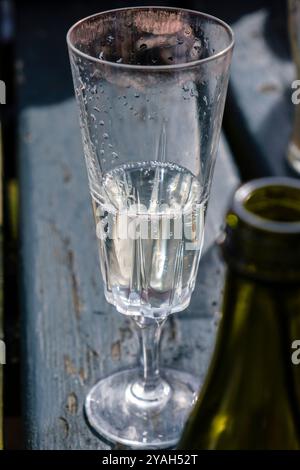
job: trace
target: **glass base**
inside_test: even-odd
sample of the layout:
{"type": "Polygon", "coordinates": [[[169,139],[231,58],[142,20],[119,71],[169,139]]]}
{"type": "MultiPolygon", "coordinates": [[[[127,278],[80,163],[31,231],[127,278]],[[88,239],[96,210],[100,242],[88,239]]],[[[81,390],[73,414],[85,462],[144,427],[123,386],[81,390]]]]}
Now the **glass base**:
{"type": "Polygon", "coordinates": [[[171,369],[161,369],[160,394],[149,394],[148,399],[142,399],[135,393],[139,388],[141,369],[133,369],[120,372],[106,378],[97,383],[88,394],[85,405],[86,414],[90,424],[99,434],[111,441],[116,442],[135,448],[150,449],[158,449],[172,447],[177,443],[190,410],[196,399],[199,388],[199,383],[191,374],[171,369]]]}

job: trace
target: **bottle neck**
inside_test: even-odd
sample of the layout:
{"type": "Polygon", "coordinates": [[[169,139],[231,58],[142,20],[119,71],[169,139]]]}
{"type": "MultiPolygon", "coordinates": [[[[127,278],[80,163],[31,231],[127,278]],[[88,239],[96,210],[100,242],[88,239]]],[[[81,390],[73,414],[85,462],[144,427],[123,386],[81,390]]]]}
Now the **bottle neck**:
{"type": "Polygon", "coordinates": [[[223,308],[223,320],[220,327],[216,359],[217,363],[227,361],[234,389],[248,398],[244,404],[263,417],[272,417],[279,422],[283,420],[282,426],[297,428],[295,432],[300,435],[300,372],[292,361],[292,343],[300,338],[300,184],[298,180],[283,178],[267,178],[250,182],[241,187],[234,196],[231,209],[227,214],[225,234],[222,246],[223,255],[228,266],[223,308]]]}
{"type": "Polygon", "coordinates": [[[223,255],[227,264],[233,269],[239,271],[241,275],[246,275],[254,279],[275,282],[300,283],[300,181],[289,178],[264,178],[259,180],[254,180],[245,184],[234,195],[231,208],[226,217],[226,223],[222,245],[223,255]]]}
{"type": "Polygon", "coordinates": [[[272,359],[268,352],[276,344],[277,358],[273,356],[276,352],[272,351],[273,362],[279,365],[279,359],[284,358],[283,364],[291,364],[291,343],[296,338],[300,338],[300,283],[270,282],[258,281],[242,275],[238,272],[229,268],[227,274],[223,304],[223,315],[220,327],[220,335],[227,337],[225,346],[226,350],[229,345],[228,340],[242,348],[247,356],[247,349],[260,348],[259,355],[261,352],[260,363],[272,359]]]}
{"type": "Polygon", "coordinates": [[[300,181],[283,178],[269,178],[246,183],[235,193],[231,208],[227,214],[224,235],[221,246],[228,269],[226,279],[221,321],[215,351],[209,371],[198,401],[180,445],[184,448],[203,449],[300,449],[300,369],[292,363],[292,343],[300,338],[300,181]]]}
{"type": "Polygon", "coordinates": [[[235,408],[235,402],[239,403],[238,413],[248,420],[248,426],[254,426],[253,431],[255,438],[259,442],[268,439],[266,430],[258,425],[259,421],[272,417],[273,423],[268,424],[271,430],[272,425],[281,426],[286,429],[287,436],[291,428],[296,428],[291,435],[296,435],[300,447],[300,375],[299,370],[292,362],[292,342],[300,337],[300,284],[272,283],[258,282],[243,276],[229,269],[225,287],[223,310],[223,316],[220,326],[213,368],[214,380],[220,383],[214,385],[219,388],[223,383],[223,392],[228,395],[232,408],[235,408]],[[226,373],[230,373],[230,377],[225,377],[226,373]],[[261,432],[261,437],[256,435],[261,432]]]}
{"type": "Polygon", "coordinates": [[[237,275],[235,271],[229,270],[227,274],[224,297],[223,314],[219,329],[216,347],[208,374],[195,408],[188,422],[182,439],[179,445],[179,449],[300,449],[300,374],[291,361],[291,344],[293,336],[300,337],[299,315],[295,312],[300,312],[300,287],[258,282],[243,276],[237,275]]]}

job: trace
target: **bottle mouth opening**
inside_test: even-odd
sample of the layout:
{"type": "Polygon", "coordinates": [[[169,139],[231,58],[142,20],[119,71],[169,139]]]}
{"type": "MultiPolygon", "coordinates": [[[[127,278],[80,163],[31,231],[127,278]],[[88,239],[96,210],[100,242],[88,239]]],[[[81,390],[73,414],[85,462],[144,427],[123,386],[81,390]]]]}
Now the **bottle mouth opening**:
{"type": "MultiPolygon", "coordinates": [[[[300,233],[300,181],[294,178],[276,177],[270,177],[251,181],[245,184],[238,189],[234,197],[233,204],[233,212],[248,224],[262,230],[280,233],[300,233]]],[[[231,213],[228,217],[234,217],[231,213]]]]}

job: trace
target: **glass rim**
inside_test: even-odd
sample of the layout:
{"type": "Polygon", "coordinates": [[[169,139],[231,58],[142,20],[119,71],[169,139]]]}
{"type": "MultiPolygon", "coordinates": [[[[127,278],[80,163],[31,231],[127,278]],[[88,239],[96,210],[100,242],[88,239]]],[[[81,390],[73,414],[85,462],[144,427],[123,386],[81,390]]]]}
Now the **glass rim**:
{"type": "Polygon", "coordinates": [[[234,46],[234,33],[231,27],[224,21],[212,15],[195,10],[175,7],[151,6],[138,6],[136,7],[131,7],[112,9],[90,15],[81,19],[71,26],[68,31],[66,36],[67,44],[70,50],[77,55],[82,57],[90,61],[98,63],[103,65],[107,65],[122,69],[141,71],[169,71],[173,70],[191,68],[196,66],[202,64],[216,60],[230,52],[234,46]],[[119,63],[110,61],[92,56],[81,51],[75,47],[71,39],[71,35],[76,28],[88,20],[110,13],[116,13],[121,11],[136,10],[150,10],[152,9],[170,11],[181,11],[189,13],[209,19],[222,26],[223,26],[229,35],[230,41],[228,46],[220,51],[208,57],[188,62],[166,65],[143,65],[119,63]]]}
{"type": "Polygon", "coordinates": [[[238,188],[233,199],[233,211],[243,220],[248,224],[262,231],[271,231],[280,234],[295,234],[300,233],[300,221],[277,221],[268,219],[254,213],[245,206],[247,199],[258,190],[267,187],[283,187],[295,189],[300,191],[300,182],[296,178],[275,176],[276,177],[265,177],[249,181],[238,188]]]}

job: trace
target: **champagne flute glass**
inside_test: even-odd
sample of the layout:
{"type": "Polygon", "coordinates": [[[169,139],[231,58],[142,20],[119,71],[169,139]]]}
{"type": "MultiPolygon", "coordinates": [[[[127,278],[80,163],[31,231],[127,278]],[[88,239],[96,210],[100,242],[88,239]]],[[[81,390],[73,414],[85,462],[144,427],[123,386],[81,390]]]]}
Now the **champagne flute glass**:
{"type": "Polygon", "coordinates": [[[107,11],[81,20],[69,30],[67,38],[76,96],[79,106],[84,152],[94,213],[106,300],[115,306],[120,313],[131,316],[137,327],[141,349],[141,367],[116,373],[98,382],[88,394],[85,407],[88,420],[96,431],[107,438],[133,447],[162,448],[174,445],[177,441],[191,406],[195,400],[199,384],[190,374],[172,369],[159,369],[159,342],[162,326],[169,314],[183,310],[188,306],[195,284],[203,238],[204,220],[220,132],[233,46],[233,33],[225,23],[209,15],[183,9],[150,7],[139,7],[107,11]]]}

